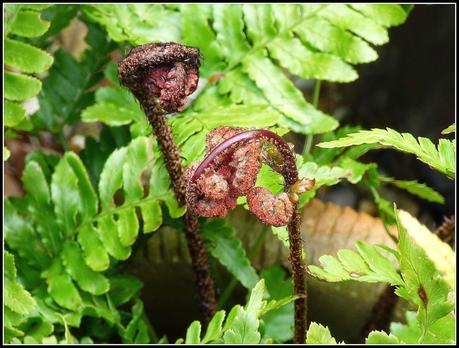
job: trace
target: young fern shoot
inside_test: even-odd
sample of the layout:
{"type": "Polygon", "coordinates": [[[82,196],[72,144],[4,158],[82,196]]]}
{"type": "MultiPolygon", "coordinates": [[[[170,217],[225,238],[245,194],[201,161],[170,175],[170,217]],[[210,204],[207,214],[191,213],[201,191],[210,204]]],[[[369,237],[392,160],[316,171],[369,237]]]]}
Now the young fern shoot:
{"type": "Polygon", "coordinates": [[[186,199],[189,209],[198,215],[208,217],[225,216],[228,211],[236,207],[237,197],[246,196],[250,211],[263,223],[273,226],[283,226],[288,225],[290,248],[289,258],[292,265],[294,288],[295,292],[298,297],[295,301],[295,343],[304,343],[306,330],[306,307],[305,266],[302,257],[302,243],[299,228],[299,216],[297,212],[298,196],[314,186],[315,180],[303,179],[299,180],[293,151],[289,145],[278,135],[268,130],[247,130],[242,128],[226,127],[219,127],[208,133],[206,145],[206,156],[203,161],[198,164],[194,164],[187,169],[184,176],[187,182],[186,199]],[[255,187],[256,179],[262,163],[266,163],[274,170],[284,176],[285,191],[275,196],[265,188],[255,187]]]}
{"type": "MultiPolygon", "coordinates": [[[[155,133],[161,151],[165,159],[166,166],[179,204],[185,205],[185,181],[183,181],[181,160],[178,148],[174,141],[171,130],[166,120],[165,114],[182,111],[190,94],[195,91],[199,78],[199,67],[201,55],[198,49],[174,43],[153,43],[139,46],[131,50],[125,59],[119,64],[118,71],[122,84],[129,88],[139,101],[155,133]]],[[[185,217],[185,231],[200,302],[201,312],[207,324],[216,312],[216,300],[214,287],[204,243],[199,231],[198,217],[191,211],[187,211],[185,217]]]]}

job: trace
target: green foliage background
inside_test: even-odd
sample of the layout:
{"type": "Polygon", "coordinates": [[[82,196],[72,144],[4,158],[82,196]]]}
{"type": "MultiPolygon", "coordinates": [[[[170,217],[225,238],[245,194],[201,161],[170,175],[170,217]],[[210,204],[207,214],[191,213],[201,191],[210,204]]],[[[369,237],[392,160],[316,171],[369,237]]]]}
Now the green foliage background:
{"type": "MultiPolygon", "coordinates": [[[[184,208],[177,205],[163,160],[142,110],[133,96],[119,85],[112,54],[117,51],[123,54],[131,47],[153,41],[175,41],[200,48],[203,55],[199,93],[184,112],[168,119],[186,166],[203,157],[206,132],[218,126],[269,128],[282,135],[288,132],[321,136],[322,146],[296,156],[300,175],[317,179],[315,189],[301,196],[301,205],[307,203],[322,185],[332,186],[343,179],[362,185],[372,192],[386,222],[395,224],[397,216],[389,203],[377,193],[382,185],[391,184],[431,201],[443,204],[444,198],[425,184],[385,177],[378,173],[377,164],[360,162],[359,158],[368,151],[386,146],[414,154],[422,161],[452,178],[455,174],[455,140],[441,139],[437,147],[429,140],[389,129],[364,131],[354,127],[340,127],[335,119],[317,108],[317,102],[307,101],[290,77],[345,83],[358,79],[355,65],[372,62],[378,58],[376,47],[387,43],[389,28],[404,23],[411,9],[410,5],[278,4],[267,5],[179,4],[100,5],[8,5],[4,8],[5,28],[5,123],[7,136],[14,137],[16,132],[27,131],[36,135],[45,131],[55,135],[66,152],[61,156],[35,152],[28,154],[22,180],[26,197],[5,199],[5,278],[5,341],[12,343],[89,343],[93,342],[164,343],[167,337],[157,337],[146,316],[139,295],[143,284],[136,278],[123,272],[123,262],[129,258],[140,235],[153,233],[164,224],[180,226],[184,208]],[[68,25],[76,17],[88,27],[87,48],[77,60],[63,49],[51,50],[53,37],[68,25]],[[98,140],[87,136],[85,149],[78,155],[68,150],[63,127],[82,122],[99,122],[105,125],[98,140]],[[37,95],[40,108],[34,115],[27,115],[21,102],[37,95]],[[99,321],[105,322],[104,330],[93,330],[99,321]],[[115,198],[122,193],[122,203],[115,198]]],[[[200,322],[192,322],[181,343],[252,343],[285,342],[292,338],[291,319],[286,319],[282,331],[273,325],[279,318],[293,318],[292,287],[286,274],[278,267],[257,273],[232,228],[222,218],[203,222],[202,231],[209,252],[251,293],[246,306],[218,312],[202,336],[200,322]]],[[[311,273],[329,281],[351,279],[349,272],[361,272],[358,281],[385,282],[398,286],[398,294],[419,306],[417,316],[408,314],[408,325],[393,327],[392,334],[372,333],[366,342],[413,342],[413,337],[423,342],[451,342],[451,305],[446,302],[447,287],[429,259],[413,270],[407,266],[424,251],[414,246],[401,227],[398,249],[389,251],[399,260],[401,276],[377,247],[362,243],[357,245],[358,252],[342,250],[336,258],[323,256],[322,268],[310,266],[311,273]],[[417,297],[415,279],[419,278],[431,301],[427,306],[417,297]],[[434,283],[425,283],[425,277],[439,279],[434,283]]],[[[335,343],[327,328],[313,323],[308,334],[307,343],[335,343]]],[[[257,182],[275,192],[282,190],[282,180],[264,166],[257,182]]],[[[272,232],[287,244],[286,228],[273,228],[272,232]]],[[[4,159],[8,158],[8,149],[4,148],[4,159]]]]}

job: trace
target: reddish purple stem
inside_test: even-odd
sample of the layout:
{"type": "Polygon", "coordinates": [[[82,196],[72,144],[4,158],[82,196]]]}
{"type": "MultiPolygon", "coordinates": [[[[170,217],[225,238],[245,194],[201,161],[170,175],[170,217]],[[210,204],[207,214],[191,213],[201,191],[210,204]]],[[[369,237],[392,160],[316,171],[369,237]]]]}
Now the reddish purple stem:
{"type": "Polygon", "coordinates": [[[214,148],[206,157],[197,168],[192,176],[191,181],[194,182],[203,174],[208,165],[212,163],[217,157],[233,145],[243,141],[247,141],[256,139],[265,138],[272,143],[278,148],[282,155],[286,165],[285,166],[286,171],[283,175],[287,186],[293,185],[298,179],[298,171],[297,173],[295,158],[289,146],[282,137],[271,131],[267,130],[248,130],[250,131],[245,131],[227,139],[214,148]]]}

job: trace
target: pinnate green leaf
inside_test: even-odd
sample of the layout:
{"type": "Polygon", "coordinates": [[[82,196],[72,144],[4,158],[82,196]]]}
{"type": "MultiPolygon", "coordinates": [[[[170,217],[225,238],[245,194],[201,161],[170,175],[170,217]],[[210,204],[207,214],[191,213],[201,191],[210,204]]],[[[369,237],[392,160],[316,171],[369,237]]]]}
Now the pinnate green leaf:
{"type": "Polygon", "coordinates": [[[320,256],[319,260],[321,267],[313,265],[308,266],[309,273],[317,277],[332,282],[351,280],[367,282],[385,282],[394,285],[403,285],[403,282],[391,260],[380,252],[384,249],[359,241],[356,244],[357,252],[352,250],[342,250],[338,251],[338,258],[327,255],[320,256]]]}
{"type": "Polygon", "coordinates": [[[307,48],[297,38],[285,38],[281,37],[273,41],[268,46],[269,51],[272,56],[280,62],[280,65],[285,67],[294,74],[306,79],[314,79],[327,80],[335,82],[349,82],[358,78],[357,74],[352,67],[337,57],[326,53],[316,53],[307,48]]]}
{"type": "Polygon", "coordinates": [[[441,139],[437,147],[427,138],[420,137],[416,140],[410,133],[400,133],[390,128],[380,129],[375,129],[369,130],[363,130],[357,133],[353,133],[337,140],[318,144],[318,146],[327,148],[341,147],[364,144],[372,144],[377,143],[383,146],[391,147],[398,150],[416,155],[419,160],[440,171],[451,177],[455,177],[455,146],[452,141],[445,139],[441,139]]]}
{"type": "Polygon", "coordinates": [[[249,300],[245,308],[241,308],[238,312],[233,321],[230,328],[224,333],[223,338],[225,344],[256,344],[260,343],[261,335],[258,330],[260,323],[258,317],[258,313],[262,307],[262,300],[265,288],[264,285],[264,281],[262,278],[253,289],[249,300]]]}
{"type": "Polygon", "coordinates": [[[247,57],[243,63],[243,69],[263,92],[265,96],[272,106],[282,112],[288,118],[290,122],[297,126],[292,130],[306,134],[315,134],[330,131],[337,127],[338,123],[332,118],[324,114],[305,101],[302,95],[289,79],[283,74],[281,70],[272,63],[261,50],[247,57]]]}
{"type": "Polygon", "coordinates": [[[76,242],[68,241],[64,244],[63,250],[61,255],[63,263],[67,271],[77,283],[80,288],[92,294],[97,295],[105,293],[109,290],[109,284],[108,279],[101,274],[91,269],[84,261],[81,250],[76,242]]]}
{"type": "Polygon", "coordinates": [[[311,18],[294,28],[295,33],[299,36],[301,40],[310,44],[320,51],[333,54],[341,58],[345,61],[352,64],[367,63],[376,60],[378,56],[375,50],[365,41],[338,27],[332,24],[328,21],[320,18],[311,18]]]}
{"type": "Polygon", "coordinates": [[[248,289],[252,289],[256,285],[259,280],[257,273],[251,265],[249,260],[241,243],[234,235],[233,229],[225,224],[224,220],[215,220],[208,221],[202,228],[203,237],[209,242],[208,246],[209,252],[236,277],[240,281],[242,285],[248,289]]]}
{"type": "Polygon", "coordinates": [[[398,344],[402,343],[399,339],[391,334],[388,335],[388,334],[383,331],[372,331],[366,339],[365,342],[367,344],[398,344]]]}
{"type": "Polygon", "coordinates": [[[415,180],[397,180],[393,178],[385,177],[379,177],[383,181],[387,182],[399,188],[404,189],[410,193],[424,199],[428,201],[439,203],[444,203],[445,200],[443,196],[439,193],[425,184],[419,182],[415,180]]]}
{"type": "Polygon", "coordinates": [[[185,344],[198,344],[200,343],[201,325],[199,321],[194,321],[188,328],[186,333],[185,344]]]}
{"type": "Polygon", "coordinates": [[[5,88],[4,95],[7,98],[11,100],[19,101],[28,99],[38,94],[41,88],[41,81],[33,77],[27,76],[22,74],[9,72],[4,72],[4,84],[5,88]]]}
{"type": "Polygon", "coordinates": [[[327,6],[319,12],[319,16],[326,19],[335,25],[345,30],[348,30],[368,41],[376,45],[382,45],[388,41],[388,34],[386,29],[369,18],[356,11],[349,6],[344,4],[335,4],[331,6],[327,6]]]}
{"type": "Polygon", "coordinates": [[[16,126],[24,119],[25,115],[25,110],[22,106],[21,104],[6,100],[4,105],[5,111],[5,117],[4,121],[6,127],[14,127],[16,126]]]}
{"type": "Polygon", "coordinates": [[[53,63],[53,57],[44,51],[31,45],[16,40],[6,39],[5,42],[5,64],[22,71],[28,73],[42,72],[48,70],[53,63]]]}
{"type": "Polygon", "coordinates": [[[320,324],[313,322],[312,322],[309,327],[307,332],[306,343],[307,344],[337,344],[336,340],[332,337],[330,332],[328,328],[323,326],[320,324]]]}
{"type": "Polygon", "coordinates": [[[219,310],[214,316],[209,323],[205,334],[204,337],[201,342],[203,344],[211,342],[217,339],[221,336],[223,323],[225,318],[225,311],[223,310],[219,310]]]}

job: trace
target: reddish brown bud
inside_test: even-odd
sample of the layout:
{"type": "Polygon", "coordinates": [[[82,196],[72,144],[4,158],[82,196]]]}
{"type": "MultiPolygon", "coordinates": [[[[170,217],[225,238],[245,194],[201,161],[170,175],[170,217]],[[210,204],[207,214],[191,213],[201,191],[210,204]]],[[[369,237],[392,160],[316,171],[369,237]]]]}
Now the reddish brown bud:
{"type": "Polygon", "coordinates": [[[294,208],[286,192],[283,192],[276,196],[275,196],[267,189],[260,187],[255,187],[250,190],[247,195],[247,201],[251,212],[258,217],[258,218],[262,223],[277,227],[287,225],[290,221],[292,217],[294,208]]]}
{"type": "Polygon", "coordinates": [[[235,169],[232,182],[231,183],[234,190],[234,194],[241,195],[245,195],[255,184],[257,177],[257,175],[261,167],[261,142],[255,142],[243,146],[235,151],[232,157],[233,159],[229,164],[235,169]]]}
{"type": "Polygon", "coordinates": [[[141,101],[156,101],[161,109],[166,113],[182,111],[187,101],[187,97],[196,89],[199,78],[199,64],[201,56],[198,49],[175,43],[153,43],[136,47],[130,51],[126,58],[119,64],[118,70],[121,83],[129,88],[136,96],[141,101]]]}
{"type": "Polygon", "coordinates": [[[198,165],[194,164],[186,173],[187,187],[187,192],[186,196],[188,207],[193,210],[199,215],[208,217],[215,216],[223,216],[227,211],[235,208],[238,197],[246,195],[250,210],[264,223],[274,226],[282,226],[288,224],[292,218],[299,195],[312,187],[315,182],[307,179],[299,180],[295,164],[295,158],[291,148],[277,134],[264,130],[247,131],[241,128],[227,127],[221,127],[213,130],[207,135],[206,144],[206,158],[198,165]],[[289,191],[275,196],[266,189],[254,187],[263,161],[272,166],[282,174],[289,191]]]}
{"type": "Polygon", "coordinates": [[[206,198],[198,200],[194,208],[195,212],[199,215],[205,217],[222,217],[226,216],[228,210],[223,200],[214,200],[206,198]]]}
{"type": "Polygon", "coordinates": [[[200,190],[206,197],[217,200],[223,199],[227,196],[229,191],[229,187],[225,177],[217,173],[209,173],[211,174],[204,173],[198,181],[198,186],[200,190]]]}

